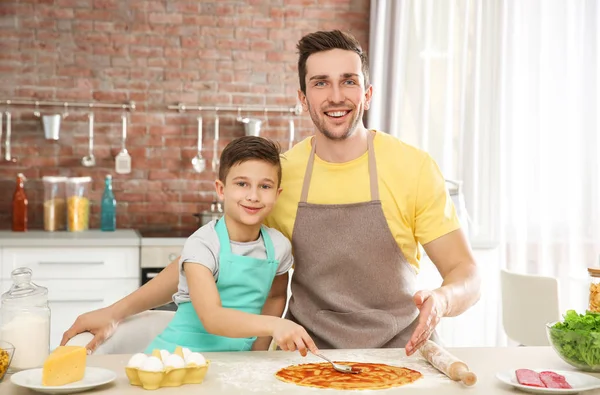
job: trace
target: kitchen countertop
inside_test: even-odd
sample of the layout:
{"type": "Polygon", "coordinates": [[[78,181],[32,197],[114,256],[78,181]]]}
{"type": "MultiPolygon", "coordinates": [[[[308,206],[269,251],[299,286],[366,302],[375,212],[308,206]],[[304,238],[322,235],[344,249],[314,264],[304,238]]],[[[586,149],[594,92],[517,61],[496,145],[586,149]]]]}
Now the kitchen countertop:
{"type": "Polygon", "coordinates": [[[139,247],[141,242],[141,238],[138,232],[132,229],[118,229],[112,232],[106,232],[95,229],[85,231],[77,232],[60,231],[56,232],[51,232],[40,230],[32,230],[24,232],[0,231],[0,247],[112,247],[116,246],[123,247],[139,247]]]}
{"type": "MultiPolygon", "coordinates": [[[[460,383],[452,381],[436,370],[417,354],[407,358],[402,349],[354,350],[327,350],[323,353],[337,360],[376,362],[400,365],[419,371],[425,376],[413,384],[379,391],[347,391],[325,390],[298,386],[278,381],[273,375],[278,369],[293,364],[318,361],[314,356],[300,357],[298,353],[293,353],[280,351],[257,352],[204,353],[205,357],[211,360],[211,364],[203,384],[160,389],[156,391],[148,391],[130,385],[125,375],[124,367],[129,359],[130,355],[91,355],[86,365],[105,368],[117,371],[117,378],[113,383],[85,392],[85,394],[121,395],[154,393],[162,395],[198,393],[215,395],[219,394],[228,395],[253,393],[258,394],[284,393],[288,395],[299,394],[400,394],[404,395],[429,394],[459,395],[464,394],[514,394],[523,393],[499,381],[495,376],[497,372],[521,368],[538,368],[558,370],[575,371],[575,369],[561,360],[550,347],[506,347],[504,348],[451,348],[447,350],[466,363],[478,377],[478,382],[472,387],[467,387],[460,383]]],[[[29,395],[34,394],[30,390],[13,385],[8,375],[0,385],[0,395],[29,395]]],[[[600,395],[600,389],[582,393],[586,395],[600,395]]],[[[599,378],[600,374],[592,374],[599,378]]]]}

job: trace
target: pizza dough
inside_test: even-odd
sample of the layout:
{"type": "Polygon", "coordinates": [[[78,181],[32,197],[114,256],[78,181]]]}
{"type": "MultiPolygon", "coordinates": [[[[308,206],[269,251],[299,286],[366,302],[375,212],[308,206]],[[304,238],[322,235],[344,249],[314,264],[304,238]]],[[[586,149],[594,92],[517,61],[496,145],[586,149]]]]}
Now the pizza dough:
{"type": "Polygon", "coordinates": [[[311,363],[295,365],[280,369],[275,375],[278,380],[303,386],[344,390],[368,390],[383,389],[400,386],[411,383],[422,377],[420,372],[406,368],[376,363],[340,362],[334,362],[350,366],[361,371],[357,374],[342,373],[334,370],[331,364],[325,362],[321,363],[311,363]]]}

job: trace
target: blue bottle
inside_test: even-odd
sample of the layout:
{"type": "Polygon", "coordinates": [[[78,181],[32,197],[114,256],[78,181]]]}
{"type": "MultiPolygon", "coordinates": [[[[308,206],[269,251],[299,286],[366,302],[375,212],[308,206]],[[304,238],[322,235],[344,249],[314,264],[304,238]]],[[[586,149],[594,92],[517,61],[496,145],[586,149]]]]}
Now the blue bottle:
{"type": "Polygon", "coordinates": [[[112,176],[107,174],[105,181],[105,187],[101,202],[101,231],[116,231],[116,201],[115,197],[113,193],[112,184],[112,176]]]}

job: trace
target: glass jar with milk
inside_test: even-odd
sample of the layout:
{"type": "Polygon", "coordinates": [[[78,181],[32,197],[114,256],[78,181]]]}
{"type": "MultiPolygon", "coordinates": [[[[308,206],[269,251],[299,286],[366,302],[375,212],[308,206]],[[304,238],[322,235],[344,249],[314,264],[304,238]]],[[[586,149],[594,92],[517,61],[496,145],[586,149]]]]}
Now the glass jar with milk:
{"type": "Polygon", "coordinates": [[[42,366],[49,353],[50,343],[50,309],[48,305],[48,289],[31,282],[32,270],[26,267],[21,267],[12,271],[11,276],[13,283],[10,289],[1,296],[0,313],[0,339],[10,343],[16,348],[9,371],[15,371],[33,368],[42,366]]]}

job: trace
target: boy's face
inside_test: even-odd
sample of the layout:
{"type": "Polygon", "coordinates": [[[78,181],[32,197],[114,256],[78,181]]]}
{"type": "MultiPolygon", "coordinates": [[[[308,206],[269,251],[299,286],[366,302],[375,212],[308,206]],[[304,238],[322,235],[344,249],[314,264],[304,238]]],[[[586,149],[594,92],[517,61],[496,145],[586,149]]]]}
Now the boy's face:
{"type": "Polygon", "coordinates": [[[224,203],[224,211],[226,215],[235,221],[245,225],[260,225],[272,209],[281,191],[278,187],[278,170],[275,165],[261,160],[249,160],[244,162],[235,164],[231,167],[226,177],[225,184],[220,180],[216,180],[216,190],[219,197],[224,203]]]}
{"type": "Polygon", "coordinates": [[[365,87],[360,56],[353,51],[337,49],[314,53],[309,56],[306,62],[306,96],[299,89],[298,94],[304,110],[309,112],[312,120],[318,130],[326,137],[333,140],[342,140],[350,136],[362,122],[364,111],[369,108],[372,92],[372,86],[365,87]]]}

